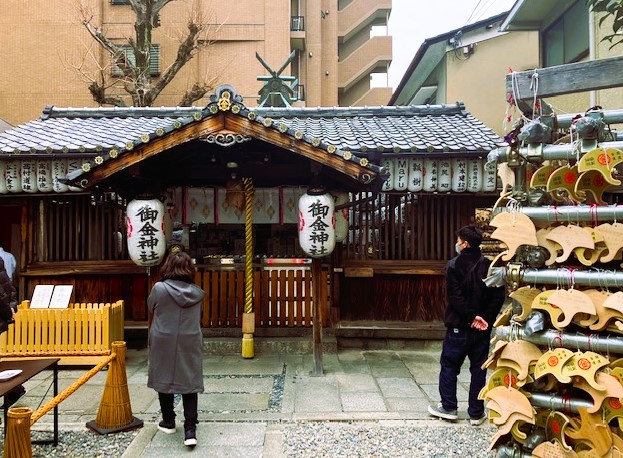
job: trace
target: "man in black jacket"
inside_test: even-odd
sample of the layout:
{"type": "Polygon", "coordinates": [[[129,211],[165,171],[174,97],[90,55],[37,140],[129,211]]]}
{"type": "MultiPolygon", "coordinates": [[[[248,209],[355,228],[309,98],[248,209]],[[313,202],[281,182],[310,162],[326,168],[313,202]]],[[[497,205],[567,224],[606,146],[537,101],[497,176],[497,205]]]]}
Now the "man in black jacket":
{"type": "Polygon", "coordinates": [[[440,361],[439,389],[441,400],[437,406],[428,406],[428,412],[433,416],[452,421],[458,420],[457,407],[457,379],[466,356],[470,361],[470,369],[471,377],[468,401],[468,414],[472,425],[476,426],[482,424],[486,418],[483,401],[478,399],[478,395],[486,382],[486,369],[481,368],[488,356],[492,325],[501,308],[505,295],[504,288],[488,288],[482,280],[486,277],[490,261],[482,256],[480,249],[483,234],[475,225],[462,227],[458,232],[455,248],[459,255],[449,261],[446,268],[447,307],[444,323],[447,329],[440,361]]]}

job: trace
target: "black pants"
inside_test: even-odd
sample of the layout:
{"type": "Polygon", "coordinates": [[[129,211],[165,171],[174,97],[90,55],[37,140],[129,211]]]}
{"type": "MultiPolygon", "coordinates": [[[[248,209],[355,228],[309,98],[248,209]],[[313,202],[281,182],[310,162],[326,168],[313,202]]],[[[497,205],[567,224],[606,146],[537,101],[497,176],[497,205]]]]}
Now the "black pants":
{"type": "Polygon", "coordinates": [[[458,405],[457,398],[457,379],[466,357],[470,360],[469,368],[471,375],[468,400],[468,413],[471,418],[480,418],[484,413],[484,401],[478,399],[478,394],[485,385],[486,381],[486,369],[481,368],[488,356],[491,331],[480,331],[473,329],[458,329],[448,328],[444,340],[440,363],[441,367],[439,378],[439,390],[443,407],[447,410],[456,410],[458,405]]]}
{"type": "MultiPolygon", "coordinates": [[[[184,415],[185,419],[184,424],[184,428],[195,428],[198,421],[198,416],[197,412],[198,404],[198,393],[191,393],[189,394],[182,394],[182,398],[184,410],[184,415]]],[[[158,393],[161,410],[164,421],[173,421],[176,415],[174,411],[174,394],[170,393],[158,393]]]]}

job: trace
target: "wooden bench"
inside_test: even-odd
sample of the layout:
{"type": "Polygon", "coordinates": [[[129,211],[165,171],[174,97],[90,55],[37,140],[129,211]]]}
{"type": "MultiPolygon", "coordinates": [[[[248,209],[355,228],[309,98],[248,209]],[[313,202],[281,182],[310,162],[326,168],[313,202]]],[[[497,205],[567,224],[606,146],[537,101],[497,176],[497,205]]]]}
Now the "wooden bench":
{"type": "Polygon", "coordinates": [[[122,300],[112,303],[70,303],[67,309],[29,309],[29,301],[24,301],[20,305],[15,316],[15,323],[9,326],[9,330],[0,336],[0,355],[3,359],[28,359],[44,357],[59,357],[59,365],[97,365],[101,360],[101,356],[110,355],[112,342],[124,340],[124,304],[122,300]]]}

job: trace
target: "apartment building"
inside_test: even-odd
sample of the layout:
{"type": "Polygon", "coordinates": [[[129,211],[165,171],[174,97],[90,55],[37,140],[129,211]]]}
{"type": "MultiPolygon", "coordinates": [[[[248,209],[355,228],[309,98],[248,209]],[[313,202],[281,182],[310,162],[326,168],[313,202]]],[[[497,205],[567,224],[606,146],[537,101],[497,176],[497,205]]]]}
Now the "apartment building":
{"type": "MultiPolygon", "coordinates": [[[[256,104],[262,83],[256,77],[269,73],[255,57],[256,51],[273,70],[278,71],[294,50],[296,56],[281,74],[298,79],[295,106],[385,105],[391,96],[391,88],[370,88],[371,73],[386,73],[392,57],[392,42],[386,31],[392,0],[238,0],[234,2],[222,0],[184,0],[170,3],[162,9],[158,27],[153,30],[151,75],[154,82],[175,59],[178,47],[185,35],[189,18],[195,18],[208,25],[202,37],[203,46],[158,97],[155,106],[177,106],[186,91],[196,82],[207,83],[213,87],[222,84],[232,84],[250,107],[256,104]]],[[[39,117],[45,105],[81,107],[96,106],[87,87],[91,82],[104,76],[110,95],[124,94],[109,56],[89,34],[82,22],[86,17],[115,44],[124,45],[134,32],[134,15],[128,0],[57,0],[53,1],[34,0],[25,4],[17,0],[3,0],[0,4],[0,66],[3,70],[0,80],[0,118],[14,125],[39,117]]],[[[195,101],[196,106],[206,105],[208,100],[195,101]]]]}

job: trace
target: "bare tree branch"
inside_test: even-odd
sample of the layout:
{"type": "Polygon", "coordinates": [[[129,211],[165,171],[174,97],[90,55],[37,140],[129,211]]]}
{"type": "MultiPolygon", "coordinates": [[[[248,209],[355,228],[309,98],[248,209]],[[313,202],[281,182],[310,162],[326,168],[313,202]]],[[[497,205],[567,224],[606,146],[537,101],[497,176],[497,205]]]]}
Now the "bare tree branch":
{"type": "MultiPolygon", "coordinates": [[[[160,25],[160,10],[175,0],[128,0],[135,15],[134,28],[134,36],[126,40],[133,54],[124,52],[124,48],[107,37],[105,31],[94,23],[94,15],[85,2],[80,6],[81,22],[93,38],[111,57],[113,64],[119,69],[120,77],[114,79],[114,83],[106,83],[111,78],[101,69],[97,78],[88,78],[88,88],[94,100],[99,103],[123,106],[123,95],[107,96],[107,90],[120,82],[131,99],[134,106],[151,106],[159,95],[178,73],[195,55],[198,49],[206,47],[213,42],[203,38],[208,27],[201,14],[201,8],[196,9],[190,15],[185,36],[180,40],[175,61],[157,78],[151,77],[152,30],[160,25]]],[[[198,100],[214,87],[214,79],[195,82],[182,98],[182,105],[187,106],[198,100]]]]}
{"type": "Polygon", "coordinates": [[[188,29],[188,34],[185,39],[178,48],[177,56],[175,60],[165,71],[162,76],[158,79],[150,92],[152,99],[155,99],[160,92],[166,87],[184,65],[190,60],[191,60],[197,47],[198,36],[202,30],[202,25],[189,21],[187,25],[188,29]]]}
{"type": "Polygon", "coordinates": [[[106,93],[107,88],[104,83],[104,77],[103,72],[100,76],[100,81],[92,81],[88,86],[89,91],[95,101],[101,105],[108,105],[119,106],[123,107],[127,105],[120,96],[107,96],[106,93]]]}

